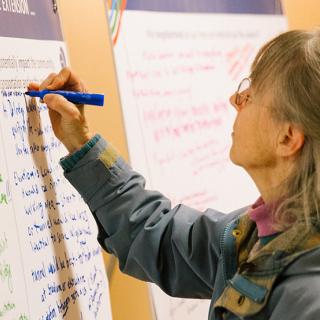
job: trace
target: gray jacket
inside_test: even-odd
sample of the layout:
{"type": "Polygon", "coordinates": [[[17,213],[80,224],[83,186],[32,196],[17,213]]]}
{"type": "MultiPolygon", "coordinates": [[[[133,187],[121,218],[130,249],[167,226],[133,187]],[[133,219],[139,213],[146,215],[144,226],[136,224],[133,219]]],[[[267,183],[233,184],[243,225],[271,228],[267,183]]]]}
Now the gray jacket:
{"type": "Polygon", "coordinates": [[[246,208],[238,210],[227,215],[211,209],[201,212],[183,205],[172,208],[169,200],[158,192],[145,190],[143,177],[132,170],[107,142],[100,138],[83,157],[65,171],[65,176],[80,193],[90,208],[98,226],[98,241],[105,250],[117,256],[122,271],[137,278],[157,284],[169,295],[177,297],[208,299],[212,301],[209,313],[209,320],[227,319],[274,320],[292,319],[315,320],[320,319],[320,243],[317,226],[313,234],[312,243],[301,248],[301,244],[309,236],[300,231],[301,238],[297,239],[288,234],[284,239],[293,239],[290,243],[296,242],[294,251],[278,250],[273,249],[259,257],[250,264],[246,261],[240,261],[242,257],[246,257],[245,252],[257,240],[256,229],[249,221],[244,219],[246,208]],[[263,268],[259,265],[256,261],[261,261],[263,268]],[[242,233],[241,240],[236,238],[242,233]],[[235,233],[235,229],[241,230],[235,233]]]}

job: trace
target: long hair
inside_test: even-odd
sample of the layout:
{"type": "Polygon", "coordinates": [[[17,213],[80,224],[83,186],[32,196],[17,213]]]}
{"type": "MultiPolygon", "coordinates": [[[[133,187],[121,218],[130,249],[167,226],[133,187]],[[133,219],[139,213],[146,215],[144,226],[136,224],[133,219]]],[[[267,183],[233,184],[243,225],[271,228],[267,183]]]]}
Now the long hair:
{"type": "Polygon", "coordinates": [[[287,121],[299,126],[304,133],[305,137],[304,145],[297,156],[295,167],[291,174],[282,186],[281,203],[273,213],[275,225],[281,229],[289,227],[295,221],[305,221],[309,227],[313,220],[320,221],[320,110],[320,29],[309,31],[294,30],[282,34],[265,44],[258,53],[252,65],[251,76],[252,85],[258,94],[270,93],[271,101],[270,105],[272,117],[279,121],[287,121]]]}

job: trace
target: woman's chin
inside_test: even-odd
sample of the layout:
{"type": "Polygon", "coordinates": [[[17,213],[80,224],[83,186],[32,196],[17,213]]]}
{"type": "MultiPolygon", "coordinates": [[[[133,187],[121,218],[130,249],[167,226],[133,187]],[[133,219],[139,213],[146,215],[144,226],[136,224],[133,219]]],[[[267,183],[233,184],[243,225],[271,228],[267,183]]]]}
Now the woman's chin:
{"type": "Polygon", "coordinates": [[[229,152],[229,157],[232,163],[236,165],[241,166],[241,165],[237,156],[236,157],[236,153],[233,146],[232,146],[229,152]]]}

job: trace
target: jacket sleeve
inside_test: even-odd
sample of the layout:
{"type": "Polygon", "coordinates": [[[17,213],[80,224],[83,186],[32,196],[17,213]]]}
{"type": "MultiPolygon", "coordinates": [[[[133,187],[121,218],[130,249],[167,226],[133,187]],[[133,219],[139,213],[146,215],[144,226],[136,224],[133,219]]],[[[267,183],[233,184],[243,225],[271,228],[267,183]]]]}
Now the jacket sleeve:
{"type": "Polygon", "coordinates": [[[105,250],[119,257],[120,270],[137,278],[157,284],[167,293],[173,296],[200,298],[211,298],[216,273],[219,262],[220,248],[219,244],[220,234],[231,217],[222,213],[212,210],[208,210],[203,213],[180,204],[172,209],[169,199],[158,192],[145,190],[145,182],[142,176],[132,170],[105,140],[100,139],[92,149],[79,161],[75,165],[70,172],[65,172],[66,177],[78,191],[87,203],[98,225],[98,241],[105,250]]]}

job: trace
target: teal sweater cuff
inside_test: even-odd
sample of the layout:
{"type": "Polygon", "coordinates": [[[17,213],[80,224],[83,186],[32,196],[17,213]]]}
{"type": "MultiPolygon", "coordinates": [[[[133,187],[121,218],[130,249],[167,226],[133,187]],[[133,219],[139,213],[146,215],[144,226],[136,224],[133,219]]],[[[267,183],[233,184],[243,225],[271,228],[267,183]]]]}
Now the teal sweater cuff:
{"type": "Polygon", "coordinates": [[[60,164],[65,172],[70,172],[78,161],[82,159],[96,143],[100,140],[101,136],[97,134],[87,142],[82,148],[67,156],[60,159],[60,164]]]}

